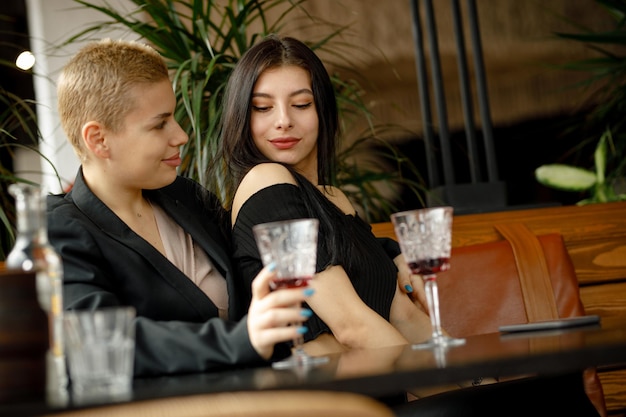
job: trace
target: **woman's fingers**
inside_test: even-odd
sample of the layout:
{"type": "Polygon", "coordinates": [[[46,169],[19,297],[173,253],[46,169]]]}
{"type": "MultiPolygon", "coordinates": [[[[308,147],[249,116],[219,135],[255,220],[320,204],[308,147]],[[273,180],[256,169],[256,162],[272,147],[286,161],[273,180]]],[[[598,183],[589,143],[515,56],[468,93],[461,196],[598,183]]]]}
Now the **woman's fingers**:
{"type": "Polygon", "coordinates": [[[305,322],[310,316],[310,310],[300,308],[295,306],[286,308],[274,308],[254,316],[249,316],[249,324],[261,344],[268,344],[273,345],[282,342],[289,341],[306,332],[305,322]]]}
{"type": "Polygon", "coordinates": [[[411,274],[409,278],[413,291],[410,295],[415,304],[428,314],[428,306],[423,277],[419,275],[411,274]]]}
{"type": "MultiPolygon", "coordinates": [[[[268,308],[262,307],[250,312],[255,314],[254,318],[255,324],[259,329],[268,329],[280,327],[285,327],[293,324],[297,325],[307,320],[311,315],[311,311],[298,305],[282,306],[275,306],[271,303],[268,308]]],[[[292,290],[280,290],[283,291],[294,291],[292,290]]]]}
{"type": "Polygon", "coordinates": [[[270,286],[271,280],[275,278],[275,274],[271,265],[262,270],[252,283],[252,299],[248,314],[248,330],[251,343],[260,355],[266,359],[270,357],[276,343],[285,342],[293,339],[307,330],[301,325],[313,313],[309,310],[301,307],[303,301],[314,292],[311,288],[305,288],[283,289],[271,292],[270,286]]]}
{"type": "Polygon", "coordinates": [[[414,291],[411,281],[411,272],[405,260],[404,256],[401,254],[394,258],[394,262],[398,270],[398,284],[402,291],[407,294],[412,295],[414,291]]]}
{"type": "Polygon", "coordinates": [[[301,308],[300,305],[305,296],[302,289],[286,289],[271,293],[261,300],[253,300],[249,310],[248,319],[248,330],[251,344],[261,356],[267,359],[271,356],[275,344],[292,340],[308,330],[302,324],[311,314],[310,310],[301,308]],[[288,306],[283,302],[289,302],[288,306]],[[277,294],[279,293],[290,293],[288,294],[277,294]],[[299,301],[294,303],[294,299],[299,301]]]}
{"type": "Polygon", "coordinates": [[[428,314],[428,310],[424,285],[424,281],[420,275],[413,274],[406,263],[403,255],[400,255],[393,259],[398,269],[398,284],[400,288],[404,293],[408,294],[415,304],[428,314]]]}
{"type": "Polygon", "coordinates": [[[271,263],[263,268],[255,278],[252,282],[251,288],[252,290],[252,298],[259,298],[259,300],[271,292],[270,285],[271,281],[276,278],[275,268],[276,268],[275,263],[271,263]]]}

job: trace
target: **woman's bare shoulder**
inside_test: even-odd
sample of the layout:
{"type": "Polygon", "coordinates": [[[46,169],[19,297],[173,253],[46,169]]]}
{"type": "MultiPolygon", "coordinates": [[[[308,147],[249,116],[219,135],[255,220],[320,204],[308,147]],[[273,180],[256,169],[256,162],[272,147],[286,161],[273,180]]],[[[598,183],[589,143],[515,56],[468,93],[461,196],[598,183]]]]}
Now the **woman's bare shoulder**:
{"type": "Polygon", "coordinates": [[[243,205],[252,195],[265,188],[278,184],[297,184],[295,179],[289,170],[283,165],[276,163],[263,163],[253,167],[244,177],[235,193],[232,208],[232,222],[234,224],[240,209],[243,205]]]}

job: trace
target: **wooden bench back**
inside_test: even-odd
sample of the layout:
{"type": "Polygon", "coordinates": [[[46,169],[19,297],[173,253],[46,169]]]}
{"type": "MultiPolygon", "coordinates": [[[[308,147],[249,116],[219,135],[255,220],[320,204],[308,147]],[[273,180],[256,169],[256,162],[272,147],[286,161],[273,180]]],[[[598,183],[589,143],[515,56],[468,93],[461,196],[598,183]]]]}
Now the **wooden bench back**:
{"type": "MultiPolygon", "coordinates": [[[[617,316],[626,317],[626,202],[617,202],[579,206],[550,207],[524,210],[516,210],[455,216],[453,224],[453,247],[504,240],[495,229],[494,224],[503,223],[522,222],[537,235],[558,233],[562,235],[574,266],[581,290],[581,298],[588,314],[597,314],[607,319],[617,316]]],[[[386,222],[372,224],[374,235],[395,238],[392,223],[386,222]]]]}

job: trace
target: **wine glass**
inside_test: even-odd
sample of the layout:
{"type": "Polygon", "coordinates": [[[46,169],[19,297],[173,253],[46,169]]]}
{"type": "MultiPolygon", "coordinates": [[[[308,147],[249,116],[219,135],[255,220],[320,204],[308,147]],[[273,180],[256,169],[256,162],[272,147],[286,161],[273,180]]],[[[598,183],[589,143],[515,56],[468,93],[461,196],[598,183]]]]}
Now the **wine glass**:
{"type": "MultiPolygon", "coordinates": [[[[271,285],[272,290],[277,290],[283,288],[289,288],[306,287],[315,274],[317,257],[317,240],[319,223],[317,219],[295,219],[261,224],[253,226],[253,231],[263,265],[267,265],[273,261],[276,265],[276,278],[271,285]]],[[[302,347],[304,337],[300,336],[293,340],[294,347],[292,355],[283,361],[275,362],[271,365],[276,369],[299,368],[317,365],[328,361],[328,357],[313,357],[308,355],[302,347]]]]}
{"type": "Polygon", "coordinates": [[[391,215],[392,222],[404,257],[412,273],[421,275],[424,281],[429,312],[432,328],[432,335],[430,339],[422,343],[414,344],[413,348],[431,348],[457,346],[465,343],[465,339],[451,337],[443,333],[441,325],[438,292],[436,278],[438,272],[450,269],[451,236],[453,208],[445,206],[400,212],[391,215]]]}

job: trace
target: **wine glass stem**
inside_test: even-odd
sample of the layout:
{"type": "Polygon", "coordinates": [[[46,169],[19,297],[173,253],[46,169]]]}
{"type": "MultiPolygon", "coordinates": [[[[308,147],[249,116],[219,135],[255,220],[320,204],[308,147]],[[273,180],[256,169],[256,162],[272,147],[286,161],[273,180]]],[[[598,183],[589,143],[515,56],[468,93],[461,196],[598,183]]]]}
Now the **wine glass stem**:
{"type": "Polygon", "coordinates": [[[423,277],[425,284],[425,288],[432,329],[432,338],[435,340],[443,338],[443,333],[441,325],[438,291],[436,279],[436,275],[432,275],[424,275],[423,277]]]}
{"type": "MultiPolygon", "coordinates": [[[[308,356],[304,349],[303,350],[304,339],[303,335],[300,335],[293,339],[293,354],[296,356],[300,357],[304,357],[308,356]]],[[[296,307],[301,307],[301,304],[297,304],[296,307]]]]}
{"type": "Polygon", "coordinates": [[[303,338],[304,337],[300,336],[293,340],[294,348],[294,354],[300,356],[305,356],[306,354],[302,346],[303,344],[303,338]]]}

